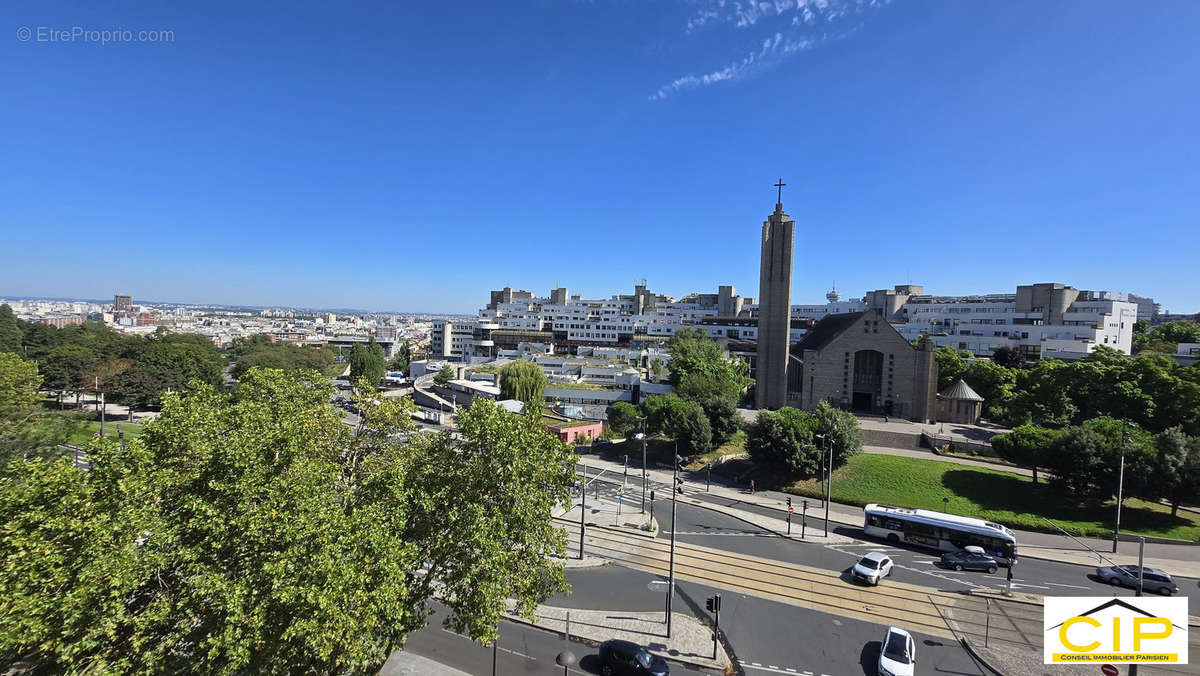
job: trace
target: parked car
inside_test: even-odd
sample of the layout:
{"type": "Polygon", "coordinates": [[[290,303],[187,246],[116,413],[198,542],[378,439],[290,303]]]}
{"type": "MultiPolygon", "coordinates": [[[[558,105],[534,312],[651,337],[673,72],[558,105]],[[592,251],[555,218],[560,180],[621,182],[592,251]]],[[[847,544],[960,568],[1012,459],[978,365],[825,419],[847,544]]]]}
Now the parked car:
{"type": "Polygon", "coordinates": [[[976,570],[991,573],[997,572],[999,565],[995,558],[986,554],[982,548],[969,546],[959,551],[943,554],[941,558],[941,565],[947,568],[951,568],[957,571],[968,570],[976,570]]]}
{"type": "MultiPolygon", "coordinates": [[[[1097,568],[1096,574],[1100,581],[1117,586],[1122,586],[1137,589],[1139,566],[1112,566],[1110,567],[1097,568]]],[[[1144,592],[1154,592],[1168,596],[1180,591],[1169,574],[1162,570],[1146,567],[1142,567],[1142,587],[1144,592]]]]}
{"type": "Polygon", "coordinates": [[[882,577],[890,576],[893,568],[893,563],[889,556],[882,552],[868,552],[861,560],[854,565],[851,572],[853,577],[873,585],[877,585],[882,577]]]}
{"type": "Polygon", "coordinates": [[[594,448],[599,448],[599,447],[612,445],[612,441],[608,439],[598,438],[592,442],[591,446],[594,448]]]}
{"type": "Polygon", "coordinates": [[[644,648],[630,641],[618,640],[610,640],[601,644],[599,651],[599,669],[603,676],[666,676],[670,673],[667,663],[662,657],[651,654],[644,648]]]}
{"type": "Polygon", "coordinates": [[[877,668],[879,676],[912,676],[915,670],[916,658],[915,642],[909,633],[896,627],[889,627],[882,642],[877,668]]]}

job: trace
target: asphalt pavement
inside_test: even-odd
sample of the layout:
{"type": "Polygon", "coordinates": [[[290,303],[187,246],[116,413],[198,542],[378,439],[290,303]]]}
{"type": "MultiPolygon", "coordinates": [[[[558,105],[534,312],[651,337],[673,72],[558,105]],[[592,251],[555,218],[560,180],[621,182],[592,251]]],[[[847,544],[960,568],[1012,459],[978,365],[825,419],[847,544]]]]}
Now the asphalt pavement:
{"type": "MultiPolygon", "coordinates": [[[[678,581],[674,609],[678,612],[691,612],[698,617],[707,617],[705,599],[717,593],[722,594],[721,627],[738,662],[747,674],[867,674],[874,676],[880,641],[886,630],[885,626],[740,594],[686,581],[678,581]]],[[[553,606],[641,611],[665,610],[665,593],[650,590],[650,584],[663,577],[618,566],[607,566],[602,568],[569,570],[567,575],[573,593],[547,601],[553,606]]],[[[914,634],[923,671],[931,673],[980,674],[980,670],[958,644],[943,638],[914,634]]]]}
{"type": "MultiPolygon", "coordinates": [[[[940,552],[878,541],[862,533],[861,529],[830,521],[831,532],[858,539],[860,544],[821,545],[792,541],[720,512],[684,503],[677,503],[678,541],[832,570],[845,570],[868,551],[884,551],[892,557],[897,566],[893,578],[904,582],[953,591],[962,591],[982,586],[1003,587],[1006,582],[1007,569],[1002,568],[995,574],[970,571],[957,572],[939,567],[940,552]]],[[[1109,586],[1095,578],[1095,567],[1024,557],[1014,569],[1013,590],[1047,596],[1135,596],[1134,590],[1109,586]]],[[[621,491],[621,475],[605,476],[589,485],[589,499],[597,494],[612,502],[620,493],[628,510],[640,508],[640,474],[635,478],[632,471],[625,490],[621,491]]],[[[705,493],[703,483],[685,484],[685,495],[720,506],[781,518],[787,517],[783,504],[775,510],[705,493]]],[[[655,490],[654,515],[660,525],[659,538],[669,538],[671,527],[670,486],[652,482],[648,485],[655,490]]],[[[1188,596],[1192,608],[1200,607],[1200,585],[1195,579],[1175,577],[1181,595],[1188,596]]],[[[810,503],[807,525],[808,533],[821,532],[825,521],[817,516],[822,511],[810,503]]],[[[793,533],[800,534],[802,517],[800,500],[794,498],[793,533]]]]}

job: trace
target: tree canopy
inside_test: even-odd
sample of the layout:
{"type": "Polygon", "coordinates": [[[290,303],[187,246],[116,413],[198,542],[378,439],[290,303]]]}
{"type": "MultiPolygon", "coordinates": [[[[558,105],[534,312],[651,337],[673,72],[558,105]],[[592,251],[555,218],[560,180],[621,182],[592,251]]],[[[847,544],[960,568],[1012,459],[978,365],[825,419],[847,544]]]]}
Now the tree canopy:
{"type": "Polygon", "coordinates": [[[751,380],[747,377],[748,367],[744,360],[728,357],[718,343],[710,338],[700,329],[685,329],[676,333],[668,343],[671,356],[671,382],[679,398],[698,404],[704,411],[712,437],[711,442],[714,447],[726,443],[740,428],[737,406],[751,380]]]}
{"type": "Polygon", "coordinates": [[[386,373],[385,353],[380,345],[374,342],[373,338],[366,344],[358,343],[353,346],[350,357],[350,377],[353,382],[363,378],[373,387],[378,385],[386,373]]]}
{"type": "Polygon", "coordinates": [[[619,434],[624,436],[630,434],[635,428],[642,416],[641,410],[636,406],[630,403],[618,401],[612,404],[608,416],[608,422],[610,429],[619,434]]]}
{"type": "Polygon", "coordinates": [[[62,455],[58,447],[67,441],[76,425],[75,419],[46,412],[41,405],[39,390],[42,384],[42,377],[38,375],[36,362],[22,359],[15,353],[0,351],[0,467],[7,465],[10,461],[35,457],[58,457],[62,455]]]}
{"type": "Polygon", "coordinates": [[[98,390],[106,392],[109,401],[140,407],[157,405],[164,391],[187,389],[193,380],[216,386],[221,384],[226,361],[224,354],[203,336],[192,334],[173,334],[161,330],[150,336],[120,334],[94,321],[60,329],[42,324],[21,323],[22,337],[25,354],[38,361],[47,377],[46,386],[66,390],[98,390]]]}
{"type": "Polygon", "coordinates": [[[318,348],[302,346],[286,342],[269,340],[265,335],[258,334],[235,340],[229,349],[235,364],[230,373],[234,378],[238,378],[252,367],[277,368],[285,371],[316,370],[328,376],[335,375],[344,369],[344,365],[335,363],[335,352],[327,346],[318,348]]]}
{"type": "Polygon", "coordinates": [[[20,353],[22,348],[22,333],[11,307],[7,304],[0,304],[0,352],[20,353]]]}
{"type": "Polygon", "coordinates": [[[782,479],[789,481],[796,478],[818,476],[827,460],[832,446],[833,468],[840,467],[862,449],[862,437],[857,418],[849,412],[840,411],[822,400],[812,413],[789,407],[782,408],[777,411],[760,411],[756,419],[747,429],[746,450],[753,461],[777,473],[782,479]]]}
{"type": "Polygon", "coordinates": [[[678,452],[685,455],[702,454],[712,450],[712,432],[707,418],[702,407],[694,402],[685,400],[674,394],[649,396],[642,405],[647,419],[647,429],[649,433],[662,433],[678,442],[678,452]]]}
{"type": "Polygon", "coordinates": [[[0,487],[0,600],[0,655],[29,662],[51,674],[80,669],[101,673],[373,673],[409,634],[425,624],[435,590],[451,609],[448,627],[482,642],[492,641],[507,599],[516,598],[518,611],[530,615],[537,603],[566,588],[561,566],[547,556],[565,554],[565,539],[551,524],[551,508],[568,500],[574,462],[572,450],[544,430],[535,416],[515,416],[480,398],[459,416],[460,436],[412,434],[411,404],[362,393],[355,399],[364,413],[357,430],[343,424],[328,403],[333,388],[322,374],[254,368],[228,393],[203,383],[165,396],[162,414],[124,448],[109,438],[95,441],[90,449],[91,471],[80,471],[67,461],[12,462],[0,487]]]}
{"type": "Polygon", "coordinates": [[[534,362],[518,359],[504,364],[499,371],[499,384],[502,399],[514,399],[524,402],[527,408],[541,411],[544,401],[544,391],[547,384],[547,379],[539,366],[534,362]]]}

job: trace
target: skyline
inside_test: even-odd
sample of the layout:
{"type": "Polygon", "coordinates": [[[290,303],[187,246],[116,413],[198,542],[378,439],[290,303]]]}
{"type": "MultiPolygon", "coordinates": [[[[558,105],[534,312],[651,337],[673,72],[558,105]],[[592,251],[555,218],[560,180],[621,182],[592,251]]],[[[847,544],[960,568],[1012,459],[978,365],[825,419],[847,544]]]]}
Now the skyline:
{"type": "Polygon", "coordinates": [[[797,223],[793,302],[819,303],[833,281],[846,297],[911,281],[938,295],[1012,292],[1016,285],[1046,281],[1153,297],[1172,313],[1200,312],[1200,270],[1189,264],[1200,210],[1200,144],[1191,121],[1200,118],[1200,56],[1189,41],[1200,23],[1200,5],[1162,3],[1133,11],[1119,2],[963,6],[928,2],[669,2],[648,6],[602,1],[409,7],[297,5],[293,11],[238,7],[25,7],[12,12],[10,29],[83,26],[172,31],[171,42],[106,44],[4,39],[0,53],[11,65],[11,105],[0,110],[0,121],[11,130],[8,161],[0,171],[0,289],[17,296],[91,297],[99,289],[188,303],[472,314],[505,284],[543,294],[558,282],[589,298],[624,293],[642,276],[659,293],[713,292],[722,283],[757,297],[759,229],[775,203],[777,177],[783,175],[783,207],[797,223]]]}

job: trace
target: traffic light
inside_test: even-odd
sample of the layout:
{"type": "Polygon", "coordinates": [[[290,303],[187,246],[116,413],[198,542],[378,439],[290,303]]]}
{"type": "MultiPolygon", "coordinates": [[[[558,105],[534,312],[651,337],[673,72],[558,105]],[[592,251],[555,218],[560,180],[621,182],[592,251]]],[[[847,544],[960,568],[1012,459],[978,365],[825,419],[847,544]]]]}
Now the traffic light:
{"type": "Polygon", "coordinates": [[[712,597],[708,597],[706,600],[706,610],[711,613],[715,612],[716,608],[715,601],[716,603],[716,596],[712,597]]]}
{"type": "Polygon", "coordinates": [[[684,478],[676,477],[675,479],[676,485],[675,489],[678,494],[683,494],[684,492],[683,486],[684,482],[684,478]]]}
{"type": "Polygon", "coordinates": [[[786,498],[786,502],[787,506],[790,510],[792,506],[792,499],[790,496],[786,498]]]}

